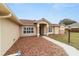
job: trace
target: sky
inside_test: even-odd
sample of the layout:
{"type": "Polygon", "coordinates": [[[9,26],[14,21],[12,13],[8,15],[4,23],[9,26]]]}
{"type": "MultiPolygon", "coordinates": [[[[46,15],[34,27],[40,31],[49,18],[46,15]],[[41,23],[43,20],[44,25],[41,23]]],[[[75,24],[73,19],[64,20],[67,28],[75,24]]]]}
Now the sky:
{"type": "Polygon", "coordinates": [[[78,22],[79,22],[79,4],[78,3],[72,4],[74,3],[69,4],[71,3],[8,3],[7,5],[18,18],[19,19],[23,19],[36,20],[41,20],[39,19],[44,18],[48,20],[52,23],[59,23],[61,19],[62,20],[66,18],[74,20],[78,22]]]}

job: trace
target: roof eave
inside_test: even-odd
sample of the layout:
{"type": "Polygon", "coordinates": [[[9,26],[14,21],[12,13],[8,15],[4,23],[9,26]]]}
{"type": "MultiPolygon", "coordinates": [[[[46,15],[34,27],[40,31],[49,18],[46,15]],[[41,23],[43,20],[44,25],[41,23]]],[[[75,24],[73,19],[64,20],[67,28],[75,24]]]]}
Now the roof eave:
{"type": "MultiPolygon", "coordinates": [[[[20,21],[18,19],[12,12],[5,4],[1,3],[0,4],[0,5],[3,9],[5,11],[1,12],[6,15],[2,15],[4,16],[9,14],[11,14],[11,17],[6,17],[7,18],[13,21],[19,25],[22,25],[20,21]]],[[[5,17],[4,17],[4,18],[5,18],[5,17]]]]}

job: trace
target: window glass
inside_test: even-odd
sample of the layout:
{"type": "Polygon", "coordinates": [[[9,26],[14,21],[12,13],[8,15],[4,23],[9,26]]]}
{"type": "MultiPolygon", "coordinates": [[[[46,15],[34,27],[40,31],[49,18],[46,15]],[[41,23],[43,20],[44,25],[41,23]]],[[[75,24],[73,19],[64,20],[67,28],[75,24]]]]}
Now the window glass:
{"type": "Polygon", "coordinates": [[[26,30],[26,27],[24,27],[24,30],[26,30]]]}
{"type": "Polygon", "coordinates": [[[29,29],[30,31],[30,26],[29,29]]]}
{"type": "Polygon", "coordinates": [[[30,30],[29,33],[31,33],[30,30]]]}
{"type": "Polygon", "coordinates": [[[27,29],[28,31],[28,28],[27,29]]]}
{"type": "Polygon", "coordinates": [[[33,33],[33,31],[30,32],[33,33]]]}
{"type": "Polygon", "coordinates": [[[23,33],[29,33],[27,34],[32,33],[34,32],[34,31],[33,27],[24,27],[24,29],[23,33]]]}
{"type": "Polygon", "coordinates": [[[26,33],[26,31],[23,31],[23,33],[26,33]]]}
{"type": "Polygon", "coordinates": [[[27,33],[29,33],[28,30],[27,33]]]}
{"type": "Polygon", "coordinates": [[[52,28],[49,28],[49,32],[52,32],[52,28]]]}
{"type": "Polygon", "coordinates": [[[33,28],[30,29],[33,30],[33,28]]]}

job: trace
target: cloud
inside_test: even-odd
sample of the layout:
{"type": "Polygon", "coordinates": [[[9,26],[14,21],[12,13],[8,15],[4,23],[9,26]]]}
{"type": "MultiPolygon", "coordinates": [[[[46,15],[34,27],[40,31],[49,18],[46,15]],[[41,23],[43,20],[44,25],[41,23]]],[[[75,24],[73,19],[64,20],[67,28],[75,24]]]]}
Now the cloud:
{"type": "Polygon", "coordinates": [[[72,4],[74,3],[56,3],[55,5],[54,3],[52,7],[55,9],[60,10],[64,8],[71,8],[79,5],[79,4],[74,4],[76,3],[72,4]]]}

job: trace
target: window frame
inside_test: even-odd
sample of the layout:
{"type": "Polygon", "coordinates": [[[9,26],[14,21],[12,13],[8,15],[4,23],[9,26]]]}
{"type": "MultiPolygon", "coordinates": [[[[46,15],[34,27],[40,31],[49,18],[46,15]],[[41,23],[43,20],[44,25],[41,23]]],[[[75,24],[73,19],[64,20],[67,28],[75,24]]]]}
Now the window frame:
{"type": "Polygon", "coordinates": [[[49,27],[49,28],[48,32],[52,32],[52,27],[49,27]]]}
{"type": "Polygon", "coordinates": [[[29,27],[24,27],[23,29],[23,33],[26,34],[33,34],[34,32],[34,27],[28,26],[29,27]]]}

